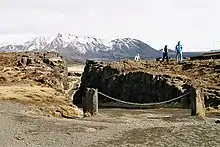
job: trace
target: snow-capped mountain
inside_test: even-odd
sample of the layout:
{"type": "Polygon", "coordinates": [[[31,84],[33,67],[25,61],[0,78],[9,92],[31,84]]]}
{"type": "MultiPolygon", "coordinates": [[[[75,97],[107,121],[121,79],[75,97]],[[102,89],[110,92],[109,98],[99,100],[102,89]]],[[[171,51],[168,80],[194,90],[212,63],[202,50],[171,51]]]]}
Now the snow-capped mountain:
{"type": "Polygon", "coordinates": [[[69,59],[91,59],[95,58],[104,59],[110,59],[127,58],[134,57],[138,53],[144,58],[157,57],[161,55],[160,51],[155,50],[145,43],[139,40],[130,38],[124,38],[108,41],[95,38],[94,37],[78,36],[71,34],[59,34],[56,36],[40,36],[33,39],[22,44],[16,45],[18,44],[12,44],[0,46],[0,52],[13,52],[36,51],[52,51],[59,52],[63,56],[69,59]]]}
{"type": "Polygon", "coordinates": [[[53,40],[53,39],[52,37],[40,36],[41,37],[34,38],[34,39],[24,43],[22,50],[25,51],[30,51],[39,50],[43,50],[45,46],[53,40]]]}

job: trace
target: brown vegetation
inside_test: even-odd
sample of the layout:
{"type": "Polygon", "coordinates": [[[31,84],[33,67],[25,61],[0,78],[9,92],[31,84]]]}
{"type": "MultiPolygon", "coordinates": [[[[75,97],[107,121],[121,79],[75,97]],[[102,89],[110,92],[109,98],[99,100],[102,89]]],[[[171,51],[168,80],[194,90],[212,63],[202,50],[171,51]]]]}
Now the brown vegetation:
{"type": "Polygon", "coordinates": [[[55,53],[38,53],[28,52],[26,53],[1,53],[0,56],[0,100],[4,100],[15,101],[20,103],[27,104],[33,106],[32,109],[39,113],[42,113],[43,115],[63,117],[74,117],[82,113],[78,110],[77,110],[76,106],[71,105],[71,101],[67,98],[66,94],[66,90],[69,88],[66,62],[60,57],[55,53]]]}

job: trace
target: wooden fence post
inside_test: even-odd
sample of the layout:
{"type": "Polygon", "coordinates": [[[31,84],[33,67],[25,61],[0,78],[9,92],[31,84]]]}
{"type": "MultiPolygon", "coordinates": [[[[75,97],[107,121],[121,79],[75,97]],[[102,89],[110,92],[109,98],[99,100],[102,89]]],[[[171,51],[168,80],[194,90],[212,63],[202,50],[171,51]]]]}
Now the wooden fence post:
{"type": "Polygon", "coordinates": [[[204,96],[203,89],[201,88],[191,88],[191,115],[194,116],[205,116],[205,109],[204,96]]]}
{"type": "Polygon", "coordinates": [[[82,100],[83,104],[83,112],[84,114],[88,113],[92,115],[93,116],[97,115],[98,113],[98,90],[97,90],[93,88],[87,88],[86,91],[85,99],[84,96],[82,100]]]}

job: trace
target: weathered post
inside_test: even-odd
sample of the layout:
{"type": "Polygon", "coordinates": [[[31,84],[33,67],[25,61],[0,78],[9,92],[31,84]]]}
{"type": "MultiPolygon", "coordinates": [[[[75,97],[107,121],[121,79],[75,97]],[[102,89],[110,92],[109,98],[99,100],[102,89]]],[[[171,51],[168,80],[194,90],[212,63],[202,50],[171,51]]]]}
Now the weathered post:
{"type": "Polygon", "coordinates": [[[83,113],[86,114],[90,114],[94,116],[98,114],[98,90],[97,90],[93,88],[88,88],[86,89],[86,93],[85,98],[84,96],[82,100],[83,104],[83,113]]]}
{"type": "Polygon", "coordinates": [[[205,111],[204,96],[203,89],[201,88],[191,88],[191,115],[194,116],[205,116],[205,111]]]}
{"type": "Polygon", "coordinates": [[[91,113],[93,116],[98,114],[98,89],[93,89],[92,87],[91,91],[92,95],[91,93],[92,101],[92,108],[91,113]]]}
{"type": "Polygon", "coordinates": [[[83,111],[84,115],[89,111],[87,110],[88,108],[87,109],[88,105],[87,107],[86,97],[82,97],[82,101],[83,111]]]}

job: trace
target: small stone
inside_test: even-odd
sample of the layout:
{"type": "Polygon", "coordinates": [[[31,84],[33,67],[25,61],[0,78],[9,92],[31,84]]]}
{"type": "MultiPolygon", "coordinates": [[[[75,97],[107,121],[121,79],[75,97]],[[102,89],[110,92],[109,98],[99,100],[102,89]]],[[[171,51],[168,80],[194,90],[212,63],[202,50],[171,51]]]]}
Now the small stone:
{"type": "Polygon", "coordinates": [[[60,93],[56,91],[55,94],[57,96],[61,95],[60,94],[60,93]]]}
{"type": "Polygon", "coordinates": [[[212,107],[207,107],[206,109],[209,111],[213,111],[216,110],[212,107]]]}
{"type": "Polygon", "coordinates": [[[20,141],[25,139],[19,136],[14,136],[15,140],[16,139],[20,141]]]}
{"type": "Polygon", "coordinates": [[[218,119],[214,122],[216,123],[220,123],[220,119],[218,119]]]}
{"type": "Polygon", "coordinates": [[[67,135],[71,135],[71,133],[70,132],[66,132],[67,135]]]}
{"type": "Polygon", "coordinates": [[[91,117],[92,115],[91,114],[87,112],[87,113],[84,114],[84,117],[91,117]]]}
{"type": "Polygon", "coordinates": [[[55,113],[54,111],[54,116],[60,118],[62,117],[61,113],[56,111],[55,113]]]}
{"type": "Polygon", "coordinates": [[[86,132],[96,132],[96,129],[94,128],[88,128],[87,127],[86,132]]]}

